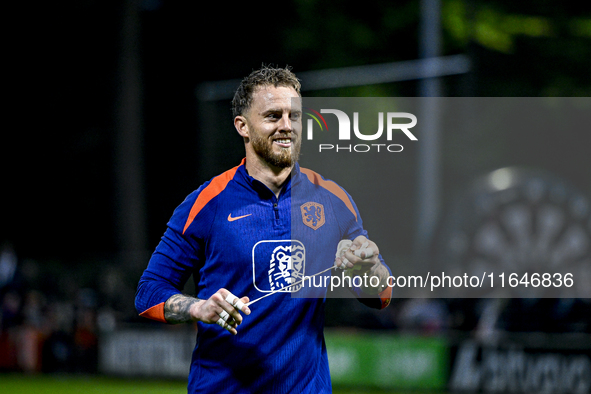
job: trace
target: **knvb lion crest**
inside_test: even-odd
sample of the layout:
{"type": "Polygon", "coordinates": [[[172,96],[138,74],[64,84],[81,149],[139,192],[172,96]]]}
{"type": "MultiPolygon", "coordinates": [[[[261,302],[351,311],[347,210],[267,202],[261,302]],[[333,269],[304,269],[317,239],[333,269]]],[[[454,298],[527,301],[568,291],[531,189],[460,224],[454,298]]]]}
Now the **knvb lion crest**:
{"type": "Polygon", "coordinates": [[[316,230],[325,224],[325,214],[323,205],[315,202],[307,202],[301,206],[302,219],[304,224],[314,230],[316,230]]]}
{"type": "Polygon", "coordinates": [[[302,288],[303,284],[299,282],[305,277],[305,246],[301,241],[293,240],[262,240],[256,243],[253,247],[252,253],[253,275],[253,285],[260,292],[266,293],[274,291],[289,292],[293,293],[298,291],[302,288]]]}
{"type": "Polygon", "coordinates": [[[278,290],[286,292],[296,292],[302,287],[301,283],[295,285],[304,277],[304,269],[305,253],[303,245],[294,244],[287,246],[277,246],[273,251],[271,256],[270,265],[268,272],[270,287],[271,291],[278,290]]]}

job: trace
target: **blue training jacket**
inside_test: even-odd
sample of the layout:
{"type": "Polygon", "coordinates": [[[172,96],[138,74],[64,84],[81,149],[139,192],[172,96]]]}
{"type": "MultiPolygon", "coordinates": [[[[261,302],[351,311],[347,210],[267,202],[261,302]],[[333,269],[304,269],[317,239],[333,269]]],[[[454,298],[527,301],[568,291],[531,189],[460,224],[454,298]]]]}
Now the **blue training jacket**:
{"type": "MultiPolygon", "coordinates": [[[[236,337],[218,325],[198,323],[197,343],[193,353],[189,379],[189,393],[331,393],[330,375],[323,333],[326,289],[312,286],[289,286],[306,276],[317,273],[333,265],[338,242],[342,239],[353,239],[360,235],[367,235],[354,202],[340,186],[312,171],[296,166],[278,198],[264,184],[248,175],[244,159],[240,165],[214,178],[189,195],[175,211],[164,234],[139,282],[136,297],[136,307],[141,316],[164,322],[164,303],[170,296],[180,293],[189,277],[194,274],[198,298],[207,299],[222,287],[239,297],[247,296],[252,300],[279,288],[283,291],[251,305],[251,315],[245,316],[236,337]]],[[[387,289],[373,298],[359,298],[363,303],[375,308],[385,308],[390,301],[391,289],[387,289]]],[[[359,295],[359,289],[351,289],[359,295]]]]}

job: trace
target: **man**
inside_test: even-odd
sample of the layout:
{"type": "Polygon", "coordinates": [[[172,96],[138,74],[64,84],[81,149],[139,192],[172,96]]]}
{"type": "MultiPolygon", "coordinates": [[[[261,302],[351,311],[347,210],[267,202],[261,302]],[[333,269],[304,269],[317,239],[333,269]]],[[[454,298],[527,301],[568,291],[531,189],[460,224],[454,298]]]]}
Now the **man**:
{"type": "Polygon", "coordinates": [[[362,302],[377,308],[384,308],[390,302],[391,289],[385,285],[389,270],[382,262],[377,245],[368,240],[356,207],[349,195],[336,184],[307,169],[300,168],[297,162],[301,144],[302,117],[299,81],[289,69],[262,67],[243,80],[233,99],[234,127],[244,140],[246,156],[240,165],[212,179],[190,195],[175,211],[164,235],[140,280],[136,296],[136,307],[142,316],[169,323],[197,322],[198,334],[189,376],[189,393],[331,393],[330,375],[323,334],[325,290],[307,292],[304,278],[335,265],[358,275],[366,274],[380,278],[380,286],[352,289],[362,302]],[[197,297],[182,295],[181,290],[192,273],[196,281],[197,297]],[[278,290],[249,307],[246,303],[278,290]],[[337,245],[345,239],[336,257],[337,245]]]}

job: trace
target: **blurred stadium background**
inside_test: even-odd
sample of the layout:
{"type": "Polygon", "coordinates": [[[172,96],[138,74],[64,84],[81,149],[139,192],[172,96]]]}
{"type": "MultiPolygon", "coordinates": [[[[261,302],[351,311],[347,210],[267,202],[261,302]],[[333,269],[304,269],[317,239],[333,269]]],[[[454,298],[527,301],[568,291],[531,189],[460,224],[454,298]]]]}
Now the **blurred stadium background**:
{"type": "MultiPolygon", "coordinates": [[[[100,392],[183,392],[195,333],[194,327],[170,327],[139,319],[133,305],[136,284],[175,207],[197,186],[242,159],[241,142],[233,132],[227,88],[262,64],[291,65],[298,76],[307,75],[311,88],[303,79],[304,95],[358,97],[588,97],[591,92],[591,6],[589,2],[482,0],[345,1],[336,3],[314,0],[244,3],[237,9],[181,0],[130,0],[99,2],[82,1],[11,3],[16,24],[9,34],[8,64],[13,65],[18,87],[9,101],[17,108],[7,114],[16,121],[2,132],[0,256],[0,386],[8,392],[77,392],[103,388],[100,392]],[[363,83],[364,65],[380,65],[386,79],[363,83]],[[346,72],[340,85],[323,84],[327,70],[346,72]],[[416,71],[431,60],[442,60],[428,71],[416,71]]],[[[353,301],[328,300],[326,330],[335,392],[554,392],[575,393],[591,391],[591,302],[589,298],[547,299],[404,299],[396,299],[384,313],[372,313],[353,301]]],[[[396,206],[405,207],[392,231],[393,259],[411,264],[440,259],[452,241],[444,236],[470,214],[462,205],[487,191],[478,188],[479,180],[502,168],[529,169],[519,188],[532,179],[558,194],[565,222],[583,226],[584,236],[571,241],[579,263],[591,267],[591,180],[591,136],[588,130],[555,130],[558,135],[529,133],[439,135],[432,161],[399,169],[408,191],[397,196],[396,206]]]]}

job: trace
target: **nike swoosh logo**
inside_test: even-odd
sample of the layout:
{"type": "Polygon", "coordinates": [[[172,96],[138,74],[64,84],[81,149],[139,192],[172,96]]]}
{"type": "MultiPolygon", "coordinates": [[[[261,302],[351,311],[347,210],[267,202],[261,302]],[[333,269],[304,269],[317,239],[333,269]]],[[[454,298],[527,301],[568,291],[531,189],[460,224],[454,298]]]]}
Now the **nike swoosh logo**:
{"type": "Polygon", "coordinates": [[[231,212],[226,219],[231,222],[237,220],[247,217],[252,215],[253,214],[249,214],[241,216],[235,217],[231,217],[231,212]]]}

